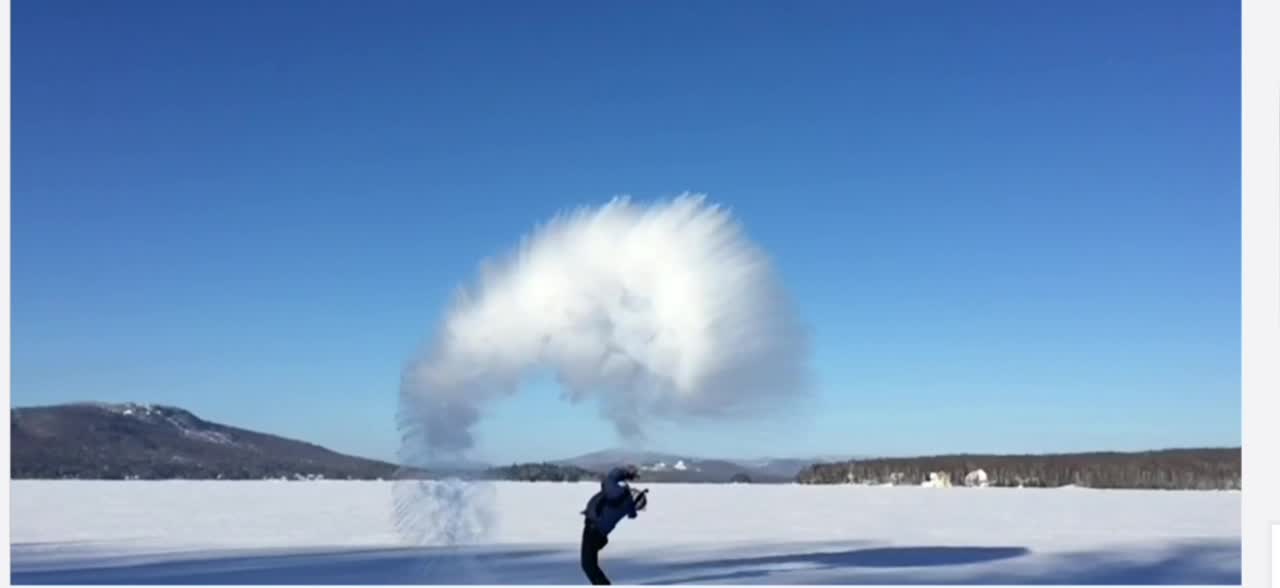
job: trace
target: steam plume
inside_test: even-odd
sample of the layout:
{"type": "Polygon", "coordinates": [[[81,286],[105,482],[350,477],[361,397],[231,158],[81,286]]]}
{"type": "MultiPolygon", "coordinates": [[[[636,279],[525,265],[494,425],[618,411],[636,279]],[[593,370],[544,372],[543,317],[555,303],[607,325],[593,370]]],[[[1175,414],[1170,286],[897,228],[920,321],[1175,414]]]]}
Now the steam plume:
{"type": "Polygon", "coordinates": [[[602,413],[625,439],[640,437],[651,420],[721,419],[760,414],[807,393],[807,342],[769,262],[724,208],[708,203],[704,195],[686,195],[645,206],[620,196],[604,205],[559,215],[535,230],[504,260],[483,264],[476,284],[460,291],[429,346],[403,371],[401,389],[402,459],[411,464],[428,456],[456,455],[474,446],[473,429],[492,400],[517,392],[523,380],[539,370],[552,370],[571,402],[598,399],[602,413]]]}

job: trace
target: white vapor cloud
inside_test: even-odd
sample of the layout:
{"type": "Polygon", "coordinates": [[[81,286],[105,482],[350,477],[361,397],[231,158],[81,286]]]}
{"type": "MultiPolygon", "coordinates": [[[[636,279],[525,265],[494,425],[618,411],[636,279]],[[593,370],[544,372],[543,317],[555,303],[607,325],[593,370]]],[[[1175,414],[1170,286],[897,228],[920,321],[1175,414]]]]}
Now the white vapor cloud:
{"type": "Polygon", "coordinates": [[[425,351],[405,367],[401,385],[402,460],[408,464],[429,456],[457,455],[474,446],[473,429],[491,402],[518,391],[524,379],[542,370],[552,370],[570,401],[598,400],[602,413],[625,438],[637,438],[653,420],[726,419],[768,413],[808,394],[808,340],[765,253],[751,243],[726,209],[709,203],[704,195],[687,194],[642,206],[622,196],[602,206],[560,214],[528,235],[505,260],[483,263],[477,282],[460,291],[425,351]]]}

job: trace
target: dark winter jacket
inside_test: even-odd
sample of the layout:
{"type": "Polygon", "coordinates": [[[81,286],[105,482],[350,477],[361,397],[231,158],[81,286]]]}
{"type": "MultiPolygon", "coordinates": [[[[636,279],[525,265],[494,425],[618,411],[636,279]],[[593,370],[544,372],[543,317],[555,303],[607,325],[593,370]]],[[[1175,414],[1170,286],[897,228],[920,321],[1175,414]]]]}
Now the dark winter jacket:
{"type": "Polygon", "coordinates": [[[587,524],[594,526],[600,533],[607,536],[624,516],[635,519],[637,515],[636,504],[630,488],[623,480],[626,473],[622,468],[615,468],[609,472],[603,482],[601,491],[591,498],[584,513],[587,524]]]}

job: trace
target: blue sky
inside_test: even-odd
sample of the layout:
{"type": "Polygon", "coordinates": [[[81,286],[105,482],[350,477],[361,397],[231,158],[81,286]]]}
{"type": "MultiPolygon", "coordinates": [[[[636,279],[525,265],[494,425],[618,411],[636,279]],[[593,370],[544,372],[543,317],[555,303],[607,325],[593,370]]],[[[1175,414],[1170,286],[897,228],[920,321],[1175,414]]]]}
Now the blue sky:
{"type": "MultiPolygon", "coordinates": [[[[1033,452],[1240,444],[1240,11],[1228,1],[755,2],[434,2],[17,0],[12,8],[12,398],[15,406],[96,399],[177,404],[213,420],[313,441],[343,451],[389,459],[399,439],[393,422],[400,368],[429,334],[453,288],[471,278],[479,259],[506,251],[533,225],[558,211],[625,193],[645,199],[698,190],[731,207],[753,238],[771,253],[813,335],[818,403],[776,426],[659,427],[647,447],[716,455],[907,454],[961,451],[1033,452]]],[[[551,381],[537,381],[481,424],[481,456],[498,461],[555,458],[617,444],[593,406],[561,404],[551,381]]]]}

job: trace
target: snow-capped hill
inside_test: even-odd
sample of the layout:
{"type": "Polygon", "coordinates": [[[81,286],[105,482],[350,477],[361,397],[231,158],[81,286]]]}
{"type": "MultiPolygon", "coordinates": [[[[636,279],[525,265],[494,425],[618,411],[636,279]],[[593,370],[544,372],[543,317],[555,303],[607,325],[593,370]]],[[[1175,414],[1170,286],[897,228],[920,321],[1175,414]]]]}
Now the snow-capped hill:
{"type": "Polygon", "coordinates": [[[134,403],[81,403],[67,405],[11,409],[11,476],[15,478],[220,478],[225,479],[292,478],[390,478],[396,476],[396,465],[339,454],[316,445],[206,421],[179,407],[134,403]]]}
{"type": "Polygon", "coordinates": [[[115,415],[131,417],[142,421],[155,421],[167,419],[174,419],[187,422],[199,421],[192,413],[180,408],[171,406],[130,402],[118,403],[96,402],[82,402],[63,406],[72,407],[92,408],[115,415]]]}
{"type": "Polygon", "coordinates": [[[660,463],[673,463],[683,457],[671,454],[648,451],[617,449],[606,449],[563,460],[557,463],[566,463],[590,469],[605,469],[622,464],[634,464],[638,466],[653,465],[660,463]]]}
{"type": "Polygon", "coordinates": [[[781,475],[753,468],[728,460],[699,458],[686,455],[616,449],[609,449],[555,462],[564,465],[569,465],[601,473],[615,466],[626,464],[636,465],[640,471],[642,480],[658,482],[699,482],[722,483],[744,479],[756,482],[791,482],[795,474],[781,475]]]}
{"type": "Polygon", "coordinates": [[[634,464],[641,470],[642,475],[652,480],[667,481],[726,482],[744,476],[754,482],[793,482],[802,471],[814,464],[838,459],[830,456],[807,458],[767,458],[740,460],[732,459],[712,459],[687,455],[623,449],[608,449],[554,462],[601,472],[620,464],[634,464]]]}
{"type": "MultiPolygon", "coordinates": [[[[662,472],[663,471],[688,471],[690,468],[683,459],[677,459],[674,464],[669,464],[663,460],[653,464],[643,464],[637,466],[642,471],[662,472]]],[[[701,471],[701,468],[694,467],[692,471],[701,471]]]]}
{"type": "Polygon", "coordinates": [[[217,426],[212,425],[198,418],[193,414],[183,409],[171,406],[126,402],[128,403],[81,403],[77,406],[94,407],[109,413],[142,421],[171,427],[187,438],[200,441],[222,445],[243,446],[247,448],[254,448],[251,444],[237,442],[228,432],[217,426]]]}

